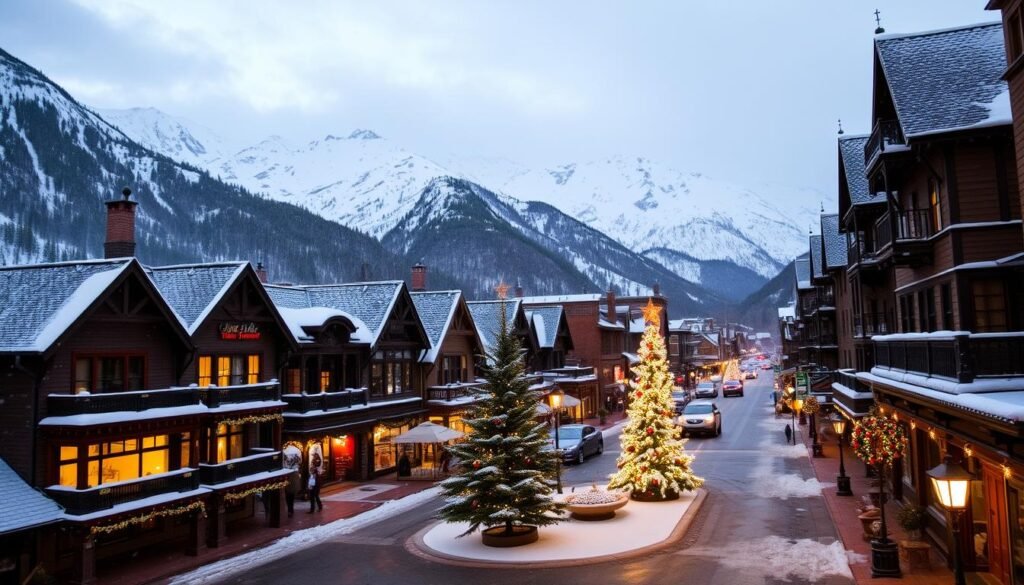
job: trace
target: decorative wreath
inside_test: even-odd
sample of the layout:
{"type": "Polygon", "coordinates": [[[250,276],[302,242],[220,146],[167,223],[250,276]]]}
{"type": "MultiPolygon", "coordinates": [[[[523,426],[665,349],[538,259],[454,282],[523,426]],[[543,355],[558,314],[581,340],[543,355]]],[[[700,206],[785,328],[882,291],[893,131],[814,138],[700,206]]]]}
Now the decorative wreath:
{"type": "Polygon", "coordinates": [[[873,412],[855,425],[851,435],[851,444],[857,457],[869,465],[880,465],[890,466],[901,457],[907,445],[907,438],[903,427],[890,418],[873,412]]]}

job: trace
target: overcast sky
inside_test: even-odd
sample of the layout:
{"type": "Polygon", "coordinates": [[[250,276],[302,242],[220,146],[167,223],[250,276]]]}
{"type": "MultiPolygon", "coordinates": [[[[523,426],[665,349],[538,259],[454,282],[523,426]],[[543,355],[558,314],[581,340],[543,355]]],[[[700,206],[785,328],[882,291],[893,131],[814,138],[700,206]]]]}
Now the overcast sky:
{"type": "Polygon", "coordinates": [[[888,32],[908,32],[998,20],[998,14],[982,10],[986,0],[805,0],[732,2],[679,0],[658,2],[526,1],[293,2],[172,0],[1,0],[0,5],[0,47],[40,69],[86,104],[97,107],[151,106],[207,126],[242,147],[273,133],[298,141],[367,127],[421,154],[437,157],[468,155],[504,157],[533,165],[550,165],[618,154],[643,156],[741,183],[769,182],[819,189],[827,201],[835,201],[836,119],[850,132],[869,132],[872,40],[876,5],[888,32]]]}

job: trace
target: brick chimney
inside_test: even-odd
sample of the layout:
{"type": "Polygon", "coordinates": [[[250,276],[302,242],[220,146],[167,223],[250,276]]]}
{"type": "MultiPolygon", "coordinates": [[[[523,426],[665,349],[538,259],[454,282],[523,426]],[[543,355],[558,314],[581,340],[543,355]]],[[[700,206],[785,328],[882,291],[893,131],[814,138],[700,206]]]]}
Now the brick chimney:
{"type": "Polygon", "coordinates": [[[616,296],[611,284],[610,283],[606,294],[607,314],[607,318],[610,323],[615,324],[617,323],[616,296]]]}
{"type": "Polygon", "coordinates": [[[661,290],[660,283],[656,282],[652,285],[652,290],[653,296],[661,296],[661,290]]]}
{"type": "Polygon", "coordinates": [[[422,292],[427,290],[427,267],[420,263],[418,263],[411,268],[411,288],[413,292],[422,292]]]}
{"type": "Polygon", "coordinates": [[[268,273],[263,263],[262,262],[258,262],[255,268],[256,273],[258,278],[260,282],[264,283],[268,283],[268,273]]]}
{"type": "Polygon", "coordinates": [[[122,191],[123,198],[106,201],[107,213],[106,238],[104,245],[104,258],[131,257],[135,255],[135,217],[137,201],[130,200],[131,190],[126,186],[122,191]]]}
{"type": "Polygon", "coordinates": [[[516,298],[524,298],[524,290],[519,279],[518,279],[515,287],[514,292],[516,298]]]}

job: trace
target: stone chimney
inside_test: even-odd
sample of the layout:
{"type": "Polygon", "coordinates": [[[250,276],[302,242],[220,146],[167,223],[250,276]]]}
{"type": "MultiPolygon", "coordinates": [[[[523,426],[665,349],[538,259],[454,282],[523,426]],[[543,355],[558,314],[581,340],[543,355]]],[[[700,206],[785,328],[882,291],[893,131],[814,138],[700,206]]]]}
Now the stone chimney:
{"type": "Polygon", "coordinates": [[[123,198],[106,201],[107,213],[106,238],[104,245],[104,254],[105,258],[131,257],[135,255],[135,218],[137,201],[130,200],[131,190],[126,186],[122,191],[123,198]]]}
{"type": "Polygon", "coordinates": [[[519,279],[518,279],[515,287],[514,292],[516,298],[524,298],[524,290],[519,279]]]}
{"type": "Polygon", "coordinates": [[[258,262],[255,268],[256,273],[259,280],[263,283],[268,283],[268,273],[263,263],[262,262],[258,262]]]}
{"type": "Polygon", "coordinates": [[[411,290],[414,292],[422,292],[427,290],[427,267],[420,263],[418,263],[411,268],[411,290]]]}
{"type": "Polygon", "coordinates": [[[656,282],[655,282],[652,287],[653,296],[661,296],[661,292],[660,283],[656,282]]]}
{"type": "Polygon", "coordinates": [[[617,324],[616,295],[610,282],[606,293],[607,315],[608,321],[613,324],[617,324]]]}

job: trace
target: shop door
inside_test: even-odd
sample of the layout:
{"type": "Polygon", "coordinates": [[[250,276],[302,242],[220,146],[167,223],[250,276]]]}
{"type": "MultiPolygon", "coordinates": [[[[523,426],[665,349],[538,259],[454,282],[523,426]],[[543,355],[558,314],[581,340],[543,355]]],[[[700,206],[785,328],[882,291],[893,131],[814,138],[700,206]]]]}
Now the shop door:
{"type": "Polygon", "coordinates": [[[1006,506],[1005,481],[1001,470],[985,465],[983,469],[984,482],[986,491],[986,502],[988,509],[988,524],[989,568],[990,573],[1005,584],[1010,584],[1010,560],[1006,506]]]}

